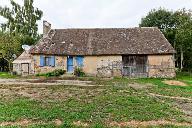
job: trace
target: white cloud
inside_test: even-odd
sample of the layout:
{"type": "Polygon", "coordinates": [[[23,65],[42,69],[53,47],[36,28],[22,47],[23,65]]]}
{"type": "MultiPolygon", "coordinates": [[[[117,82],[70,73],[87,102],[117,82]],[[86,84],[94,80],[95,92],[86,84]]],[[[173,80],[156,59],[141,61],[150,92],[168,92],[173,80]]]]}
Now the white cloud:
{"type": "MultiPolygon", "coordinates": [[[[44,15],[42,19],[47,20],[51,22],[54,28],[74,28],[107,27],[134,27],[139,25],[140,19],[148,13],[152,9],[161,7],[172,10],[175,10],[183,8],[192,9],[192,0],[34,0],[37,7],[44,11],[44,15]]],[[[8,5],[9,1],[7,0],[0,0],[0,5],[5,6],[3,5],[8,5]]],[[[42,21],[39,22],[40,28],[40,32],[42,32],[42,21]]],[[[4,21],[1,17],[0,19],[0,23],[4,21]]],[[[20,3],[22,3],[22,0],[16,0],[20,3]]]]}

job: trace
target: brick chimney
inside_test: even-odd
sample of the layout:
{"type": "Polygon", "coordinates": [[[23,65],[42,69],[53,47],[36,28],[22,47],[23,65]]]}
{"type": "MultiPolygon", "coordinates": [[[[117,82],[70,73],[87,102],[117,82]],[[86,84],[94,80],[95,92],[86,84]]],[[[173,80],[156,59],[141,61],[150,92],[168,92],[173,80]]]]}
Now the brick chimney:
{"type": "Polygon", "coordinates": [[[43,21],[43,36],[46,36],[51,29],[51,24],[49,22],[45,21],[43,21]]]}

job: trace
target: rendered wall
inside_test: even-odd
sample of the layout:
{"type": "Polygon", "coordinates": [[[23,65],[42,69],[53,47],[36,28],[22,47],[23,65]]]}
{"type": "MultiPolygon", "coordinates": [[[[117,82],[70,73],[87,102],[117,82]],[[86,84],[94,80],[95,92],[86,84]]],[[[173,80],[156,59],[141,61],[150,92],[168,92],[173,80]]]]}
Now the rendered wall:
{"type": "Polygon", "coordinates": [[[173,55],[149,55],[148,58],[148,66],[149,64],[148,72],[148,76],[151,77],[167,78],[171,77],[175,77],[176,73],[175,72],[175,68],[174,59],[173,55]]]}
{"type": "Polygon", "coordinates": [[[121,71],[116,67],[112,67],[112,65],[116,65],[116,63],[122,62],[122,56],[85,56],[84,59],[84,69],[83,67],[84,72],[90,75],[98,76],[103,77],[120,76],[121,76],[121,71]]]}
{"type": "Polygon", "coordinates": [[[97,74],[97,63],[98,57],[96,56],[86,56],[85,55],[84,60],[83,64],[84,62],[83,69],[83,70],[86,74],[96,76],[97,74]]]}

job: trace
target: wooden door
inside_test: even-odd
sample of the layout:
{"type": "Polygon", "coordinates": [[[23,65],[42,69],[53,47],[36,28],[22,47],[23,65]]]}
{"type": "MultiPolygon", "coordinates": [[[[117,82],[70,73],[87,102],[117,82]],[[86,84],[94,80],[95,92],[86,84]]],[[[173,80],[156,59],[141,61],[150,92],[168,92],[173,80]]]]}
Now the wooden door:
{"type": "Polygon", "coordinates": [[[72,73],[73,73],[74,69],[73,64],[73,57],[71,56],[70,55],[67,59],[67,72],[72,73]]]}
{"type": "Polygon", "coordinates": [[[22,71],[22,75],[28,75],[29,73],[29,63],[24,63],[26,64],[21,64],[22,71]]]}

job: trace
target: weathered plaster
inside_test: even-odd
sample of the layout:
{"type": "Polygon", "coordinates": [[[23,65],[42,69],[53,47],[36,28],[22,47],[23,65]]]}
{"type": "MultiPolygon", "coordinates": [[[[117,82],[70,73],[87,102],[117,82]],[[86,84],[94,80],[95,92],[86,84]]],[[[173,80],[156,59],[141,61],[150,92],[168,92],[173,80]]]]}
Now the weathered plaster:
{"type": "Polygon", "coordinates": [[[175,77],[176,73],[175,75],[175,68],[174,59],[173,55],[149,55],[148,58],[148,63],[149,67],[148,76],[151,77],[161,77],[159,78],[168,77],[175,77]]]}

